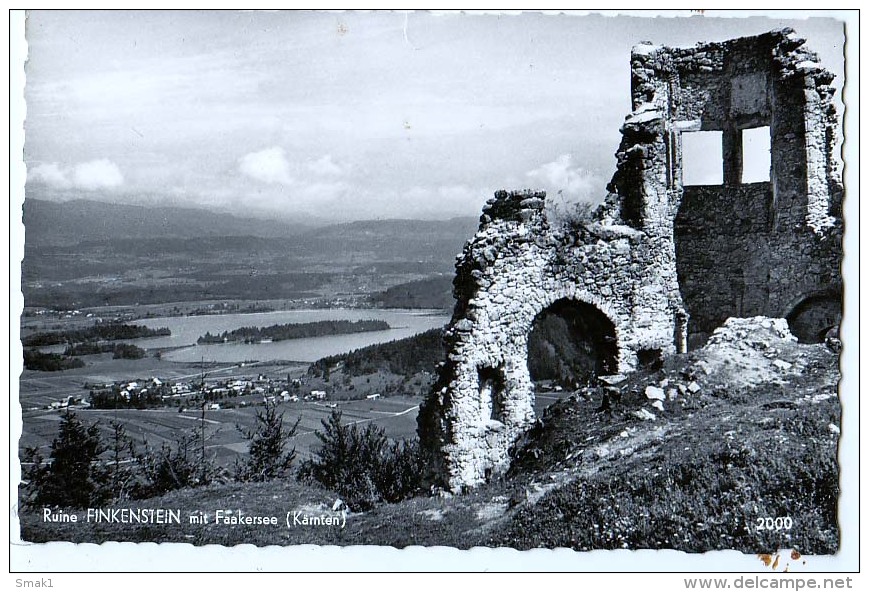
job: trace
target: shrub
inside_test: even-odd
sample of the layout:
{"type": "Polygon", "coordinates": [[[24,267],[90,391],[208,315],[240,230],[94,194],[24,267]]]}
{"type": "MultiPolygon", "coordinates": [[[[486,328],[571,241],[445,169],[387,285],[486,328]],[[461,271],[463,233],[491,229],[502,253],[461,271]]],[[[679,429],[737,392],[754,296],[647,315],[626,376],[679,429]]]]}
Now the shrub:
{"type": "Polygon", "coordinates": [[[562,193],[547,199],[547,217],[553,227],[561,227],[569,230],[574,229],[578,229],[586,225],[594,219],[594,214],[597,207],[597,203],[585,200],[575,200],[564,197],[562,193]]]}
{"type": "Polygon", "coordinates": [[[386,445],[384,462],[375,465],[375,481],[378,485],[379,492],[383,500],[389,503],[396,503],[414,495],[420,491],[422,484],[422,479],[425,469],[423,465],[421,451],[418,440],[392,441],[386,445]]]}
{"type": "Polygon", "coordinates": [[[275,478],[284,477],[289,471],[296,456],[295,447],[285,453],[289,439],[295,436],[301,417],[290,428],[285,428],[283,424],[283,413],[278,413],[275,405],[269,404],[262,410],[256,409],[256,424],[253,430],[245,430],[239,426],[237,427],[245,439],[249,441],[249,454],[246,464],[236,463],[235,478],[241,481],[262,481],[275,478]]]}
{"type": "Polygon", "coordinates": [[[419,445],[416,441],[406,442],[393,442],[386,437],[382,428],[369,424],[363,430],[357,425],[341,425],[341,411],[334,410],[327,420],[322,420],[324,431],[314,433],[323,445],[315,453],[314,458],[302,464],[298,478],[313,480],[341,495],[349,507],[355,510],[367,510],[382,502],[394,503],[412,496],[420,490],[423,468],[419,445]]]}
{"type": "Polygon", "coordinates": [[[177,436],[173,447],[164,442],[158,451],[146,446],[145,454],[140,459],[146,482],[136,493],[136,497],[150,497],[160,495],[177,489],[207,485],[217,478],[218,471],[213,458],[207,456],[200,428],[191,432],[182,433],[177,436]]]}
{"type": "Polygon", "coordinates": [[[106,452],[108,459],[106,466],[106,486],[112,499],[121,500],[130,498],[139,485],[134,466],[138,459],[133,441],[127,434],[126,429],[123,424],[114,421],[109,424],[112,430],[106,446],[106,452]]]}
{"type": "Polygon", "coordinates": [[[140,359],[146,356],[145,350],[132,344],[121,343],[115,345],[113,349],[113,359],[140,359]]]}

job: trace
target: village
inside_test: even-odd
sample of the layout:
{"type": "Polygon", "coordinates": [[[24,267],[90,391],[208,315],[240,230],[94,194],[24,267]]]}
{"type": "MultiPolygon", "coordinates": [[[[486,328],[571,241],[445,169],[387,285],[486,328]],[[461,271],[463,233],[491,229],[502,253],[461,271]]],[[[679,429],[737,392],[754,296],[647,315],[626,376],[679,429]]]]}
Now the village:
{"type": "MultiPolygon", "coordinates": [[[[85,396],[68,395],[45,406],[44,409],[91,408],[98,409],[176,407],[181,413],[191,407],[203,406],[210,410],[228,409],[246,406],[286,403],[297,403],[301,401],[326,401],[335,393],[327,384],[315,389],[321,381],[312,382],[307,376],[295,378],[287,375],[285,379],[276,379],[259,373],[256,377],[233,377],[208,381],[203,374],[198,381],[182,380],[172,381],[159,378],[124,380],[99,384],[85,383],[84,388],[90,392],[85,396]]],[[[372,401],[380,398],[382,393],[370,393],[358,398],[372,401]]],[[[327,405],[333,408],[338,407],[338,402],[332,402],[327,405]]]]}

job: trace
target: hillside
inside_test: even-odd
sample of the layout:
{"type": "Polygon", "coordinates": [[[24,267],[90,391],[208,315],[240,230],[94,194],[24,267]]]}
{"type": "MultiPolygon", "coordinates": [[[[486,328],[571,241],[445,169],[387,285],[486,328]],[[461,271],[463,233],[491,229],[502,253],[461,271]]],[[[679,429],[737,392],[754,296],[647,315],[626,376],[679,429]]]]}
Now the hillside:
{"type": "Polygon", "coordinates": [[[377,306],[385,308],[426,308],[439,309],[451,311],[455,305],[453,294],[452,275],[445,274],[425,279],[401,284],[391,287],[384,291],[371,295],[371,301],[377,306]]]}
{"type": "Polygon", "coordinates": [[[181,509],[185,513],[205,508],[241,509],[243,514],[277,516],[278,526],[268,528],[183,524],[175,526],[42,523],[37,512],[21,512],[24,540],[189,542],[195,544],[301,544],[443,545],[465,548],[476,546],[567,547],[575,549],[658,548],[698,552],[715,549],[733,549],[753,554],[792,548],[803,554],[835,554],[839,543],[837,519],[838,471],[836,456],[841,413],[836,391],[839,376],[837,355],[824,345],[798,345],[778,321],[740,319],[717,331],[704,349],[668,359],[661,370],[631,374],[615,387],[584,389],[547,409],[519,448],[513,470],[506,478],[463,495],[424,496],[346,516],[345,528],[286,527],[287,514],[342,517],[332,509],[336,496],[329,491],[295,482],[213,485],[135,503],[136,507],[181,509]],[[788,528],[766,527],[785,517],[790,520],[788,528]]]}
{"type": "MultiPolygon", "coordinates": [[[[82,199],[60,202],[27,197],[23,206],[26,244],[66,246],[78,244],[120,240],[134,245],[136,240],[149,240],[157,238],[192,239],[215,237],[249,237],[290,240],[284,247],[290,246],[311,253],[345,254],[352,251],[378,253],[386,250],[391,256],[409,250],[423,260],[439,254],[442,243],[460,241],[459,247],[476,230],[477,220],[470,217],[440,221],[410,220],[373,220],[312,227],[271,219],[247,218],[201,209],[173,207],[155,207],[109,203],[82,199]]],[[[456,252],[449,252],[447,261],[451,262],[456,252]]]]}
{"type": "Polygon", "coordinates": [[[363,221],[332,225],[310,230],[288,242],[288,246],[308,254],[330,260],[348,260],[362,263],[373,261],[436,262],[441,265],[438,271],[452,271],[456,254],[460,252],[464,244],[476,231],[478,223],[476,218],[464,217],[447,220],[406,220],[398,219],[363,221]]]}
{"type": "Polygon", "coordinates": [[[443,342],[443,329],[432,329],[422,333],[406,338],[373,345],[342,354],[327,357],[316,361],[309,368],[309,374],[320,377],[326,370],[338,366],[341,374],[351,377],[357,377],[378,372],[387,372],[408,378],[422,372],[431,372],[445,357],[443,342]]]}
{"type": "Polygon", "coordinates": [[[364,305],[370,294],[404,283],[452,271],[455,257],[476,227],[476,219],[464,218],[442,221],[398,220],[364,221],[311,228],[295,227],[283,222],[241,218],[199,210],[118,205],[80,200],[60,203],[28,198],[24,206],[26,243],[22,271],[25,305],[64,308],[223,299],[352,299],[364,305]]]}
{"type": "Polygon", "coordinates": [[[30,245],[73,245],[85,241],[102,241],[125,238],[130,239],[238,236],[250,236],[266,238],[280,238],[296,234],[306,228],[277,221],[243,218],[201,209],[170,207],[150,207],[109,203],[80,199],[63,202],[48,201],[28,197],[23,203],[23,219],[25,227],[25,244],[30,245]]]}

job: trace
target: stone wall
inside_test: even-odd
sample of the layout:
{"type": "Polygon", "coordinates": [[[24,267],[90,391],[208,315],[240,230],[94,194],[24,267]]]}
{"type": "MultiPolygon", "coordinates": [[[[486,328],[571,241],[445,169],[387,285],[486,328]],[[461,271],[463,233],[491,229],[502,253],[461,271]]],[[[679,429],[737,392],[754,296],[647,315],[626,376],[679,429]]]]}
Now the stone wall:
{"type": "Polygon", "coordinates": [[[819,67],[817,59],[789,29],[754,37],[678,50],[641,43],[631,55],[633,111],[625,120],[608,197],[590,221],[552,229],[544,214],[544,192],[499,192],[485,205],[478,230],[457,259],[454,292],[457,303],[446,337],[448,359],[439,370],[439,381],[420,408],[419,432],[422,443],[432,454],[434,479],[454,491],[479,484],[509,468],[511,446],[532,425],[534,392],[528,369],[528,336],[535,318],[550,307],[578,301],[597,320],[587,326],[609,328],[589,341],[615,340],[617,372],[631,372],[648,352],[672,353],[700,343],[729,316],[764,316],[797,318],[805,335],[815,335],[834,316],[840,287],[842,190],[836,157],[837,122],[832,103],[831,75],[819,67]],[[699,130],[722,130],[723,185],[683,187],[681,133],[699,130]],[[771,140],[771,180],[767,183],[742,184],[742,129],[769,125],[771,140]]]}
{"type": "Polygon", "coordinates": [[[677,274],[682,296],[691,321],[689,327],[689,348],[701,347],[711,332],[728,318],[763,315],[769,310],[769,287],[770,261],[761,255],[768,250],[772,209],[772,189],[769,183],[754,183],[735,187],[724,193],[719,186],[685,186],[675,223],[674,234],[677,262],[677,274]]]}
{"type": "Polygon", "coordinates": [[[737,186],[724,191],[718,186],[685,186],[674,229],[678,279],[684,303],[691,320],[689,327],[689,349],[702,346],[712,331],[730,317],[770,316],[777,318],[790,316],[801,301],[840,292],[837,240],[822,241],[806,226],[788,231],[774,224],[773,191],[770,183],[754,183],[737,186]]]}

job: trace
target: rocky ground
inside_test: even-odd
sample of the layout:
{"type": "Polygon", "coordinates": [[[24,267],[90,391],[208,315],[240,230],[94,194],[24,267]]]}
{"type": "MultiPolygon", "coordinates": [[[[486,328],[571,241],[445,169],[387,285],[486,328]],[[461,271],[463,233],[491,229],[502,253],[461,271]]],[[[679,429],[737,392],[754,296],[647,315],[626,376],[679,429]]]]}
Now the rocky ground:
{"type": "Polygon", "coordinates": [[[672,548],[690,551],[734,549],[750,552],[786,547],[817,554],[834,553],[838,547],[837,505],[838,491],[837,451],[841,412],[837,395],[839,355],[823,344],[802,346],[791,336],[783,319],[732,319],[715,332],[703,349],[667,360],[661,369],[607,379],[616,385],[587,390],[548,409],[519,451],[512,472],[513,479],[523,483],[519,507],[505,536],[521,547],[534,547],[545,537],[548,545],[582,548],[672,548]],[[787,522],[790,528],[776,528],[776,517],[787,522]]]}

